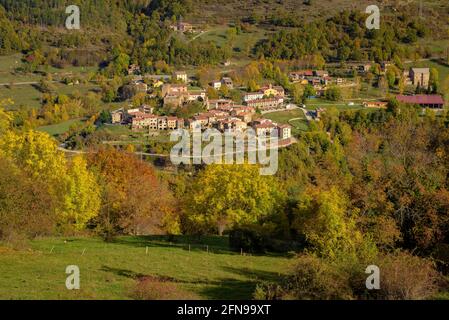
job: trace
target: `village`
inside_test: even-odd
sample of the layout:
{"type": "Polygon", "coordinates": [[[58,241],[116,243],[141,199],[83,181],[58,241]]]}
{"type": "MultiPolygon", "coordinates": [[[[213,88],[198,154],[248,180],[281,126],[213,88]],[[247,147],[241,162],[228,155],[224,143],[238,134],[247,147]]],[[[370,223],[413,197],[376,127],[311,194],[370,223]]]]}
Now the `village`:
{"type": "MultiPolygon", "coordinates": [[[[280,86],[269,85],[261,87],[259,91],[246,93],[243,98],[244,105],[241,105],[230,99],[209,99],[204,89],[189,90],[187,72],[175,72],[173,78],[178,83],[162,83],[162,78],[154,79],[153,88],[161,88],[160,92],[163,99],[163,104],[178,107],[182,107],[184,103],[195,101],[200,102],[206,111],[197,114],[187,120],[173,116],[159,116],[155,114],[153,108],[143,105],[139,107],[126,110],[122,108],[111,113],[112,124],[129,125],[133,131],[143,131],[148,130],[150,134],[160,131],[175,130],[185,128],[191,130],[198,128],[202,130],[209,128],[214,128],[221,131],[235,134],[243,132],[249,127],[253,128],[258,136],[265,135],[270,135],[273,130],[277,131],[280,140],[288,141],[292,137],[290,124],[278,124],[257,114],[262,112],[279,110],[285,108],[285,90],[280,86]]],[[[224,76],[221,80],[211,82],[210,86],[217,90],[224,86],[233,89],[232,79],[224,76]]],[[[133,83],[144,92],[148,92],[148,86],[140,78],[133,83]]],[[[131,74],[135,67],[129,70],[131,74]]]]}
{"type": "MultiPolygon", "coordinates": [[[[128,72],[136,91],[154,97],[159,96],[164,107],[182,108],[187,104],[193,102],[201,104],[203,110],[188,118],[184,118],[171,115],[159,115],[154,112],[154,108],[144,104],[138,107],[122,108],[111,112],[111,121],[113,125],[129,126],[134,132],[145,132],[150,136],[157,135],[162,132],[183,129],[189,130],[214,128],[220,131],[235,134],[241,133],[251,127],[258,136],[268,136],[274,130],[283,143],[288,144],[292,142],[292,126],[285,123],[278,123],[264,117],[264,114],[295,109],[302,110],[306,119],[318,121],[326,108],[318,107],[313,111],[307,110],[305,105],[295,105],[282,86],[269,83],[261,86],[257,91],[250,92],[244,91],[240,102],[225,98],[210,99],[207,93],[207,89],[190,86],[192,80],[185,71],[176,71],[171,75],[140,75],[140,68],[136,65],[130,65],[128,72]]],[[[291,83],[312,86],[316,97],[324,96],[329,86],[351,86],[350,81],[339,77],[332,77],[327,70],[300,70],[290,72],[288,76],[291,83]]],[[[399,102],[417,105],[423,108],[428,108],[440,110],[444,107],[444,100],[442,96],[433,94],[424,94],[404,95],[400,94],[395,96],[399,102]]],[[[429,86],[430,68],[411,68],[403,73],[408,86],[425,88],[429,86]]],[[[220,90],[224,87],[229,90],[235,89],[232,77],[224,76],[220,79],[209,82],[209,89],[220,90]]],[[[373,66],[370,62],[351,63],[348,68],[361,75],[369,71],[373,66]]],[[[387,108],[387,100],[367,100],[361,104],[366,109],[387,108]]],[[[386,72],[390,63],[381,63],[382,72],[386,72]]],[[[354,103],[348,102],[349,107],[354,103]]]]}

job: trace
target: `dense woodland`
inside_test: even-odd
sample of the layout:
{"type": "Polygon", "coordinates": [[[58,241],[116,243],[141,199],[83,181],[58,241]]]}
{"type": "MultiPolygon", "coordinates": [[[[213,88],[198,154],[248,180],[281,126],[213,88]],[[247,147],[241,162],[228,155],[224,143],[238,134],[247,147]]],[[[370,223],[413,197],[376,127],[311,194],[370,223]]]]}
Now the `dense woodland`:
{"type": "MultiPolygon", "coordinates": [[[[82,32],[66,32],[63,28],[66,15],[64,10],[69,1],[20,1],[0,0],[0,16],[1,52],[6,53],[22,50],[29,53],[39,53],[45,56],[47,63],[54,65],[72,64],[77,65],[101,65],[105,67],[113,63],[117,56],[111,49],[115,49],[143,67],[144,72],[162,71],[155,66],[162,62],[172,65],[194,65],[217,64],[231,57],[233,53],[233,44],[232,37],[221,46],[209,41],[187,41],[170,30],[169,26],[184,17],[201,10],[201,2],[197,6],[186,0],[172,1],[83,1],[79,3],[82,14],[82,32]]],[[[342,11],[329,18],[321,18],[308,22],[283,12],[276,12],[262,19],[239,19],[233,22],[236,34],[247,31],[251,26],[258,24],[277,31],[269,33],[268,39],[261,40],[249,54],[255,57],[263,57],[271,59],[299,59],[305,56],[320,53],[326,61],[373,60],[378,62],[400,58],[413,58],[417,54],[426,56],[425,47],[417,51],[413,46],[420,39],[430,36],[443,39],[448,37],[444,24],[427,23],[404,6],[399,10],[385,15],[381,30],[369,30],[364,27],[366,15],[358,11],[342,11]]],[[[444,12],[427,12],[435,20],[444,20],[444,12]]]]}

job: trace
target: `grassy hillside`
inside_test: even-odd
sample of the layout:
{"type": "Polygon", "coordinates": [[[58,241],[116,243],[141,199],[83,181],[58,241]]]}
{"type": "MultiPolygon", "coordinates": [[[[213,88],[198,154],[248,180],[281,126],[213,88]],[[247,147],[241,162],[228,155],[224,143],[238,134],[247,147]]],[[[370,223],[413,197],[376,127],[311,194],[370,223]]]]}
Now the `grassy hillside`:
{"type": "Polygon", "coordinates": [[[0,299],[131,299],[134,287],[144,278],[162,278],[193,296],[205,299],[251,299],[257,280],[275,280],[287,272],[290,264],[288,257],[274,256],[245,256],[229,251],[226,238],[206,238],[200,243],[186,237],[175,238],[173,243],[164,238],[152,237],[125,237],[107,244],[98,239],[76,238],[66,239],[58,238],[32,241],[29,251],[14,251],[0,245],[0,299]],[[66,275],[65,270],[68,265],[76,265],[80,268],[81,290],[68,291],[65,286],[66,275]]]}

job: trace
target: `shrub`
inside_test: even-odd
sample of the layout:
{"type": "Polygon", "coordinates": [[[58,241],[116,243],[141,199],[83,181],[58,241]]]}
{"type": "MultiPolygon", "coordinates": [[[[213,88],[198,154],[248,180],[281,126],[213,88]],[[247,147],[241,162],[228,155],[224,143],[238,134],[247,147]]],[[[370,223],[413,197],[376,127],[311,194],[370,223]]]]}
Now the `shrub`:
{"type": "Polygon", "coordinates": [[[297,261],[290,275],[284,281],[281,285],[266,283],[258,285],[254,294],[255,299],[284,300],[318,300],[341,299],[352,299],[353,297],[349,281],[349,274],[340,268],[335,264],[311,254],[303,254],[297,258],[297,261]]]}
{"type": "Polygon", "coordinates": [[[236,228],[232,230],[229,234],[229,242],[232,249],[237,250],[243,249],[244,251],[251,252],[256,252],[260,253],[265,251],[266,247],[266,242],[267,236],[264,231],[260,226],[246,226],[244,227],[236,228]]]}
{"type": "Polygon", "coordinates": [[[330,260],[310,254],[300,255],[290,275],[281,284],[269,283],[262,283],[257,286],[253,296],[257,299],[277,300],[282,299],[371,299],[394,300],[410,300],[429,299],[435,297],[438,290],[440,278],[432,261],[411,255],[410,253],[398,251],[392,254],[379,255],[372,263],[380,267],[380,290],[367,290],[366,285],[367,274],[365,272],[366,262],[349,259],[330,260]]]}
{"type": "Polygon", "coordinates": [[[131,298],[138,300],[192,300],[197,298],[194,294],[180,289],[177,284],[168,279],[160,277],[141,277],[138,281],[131,293],[131,298]]]}
{"type": "Polygon", "coordinates": [[[299,257],[291,276],[287,279],[287,292],[283,298],[304,299],[352,299],[352,292],[349,283],[349,275],[345,271],[340,269],[337,265],[328,262],[313,255],[307,254],[299,257]]]}
{"type": "Polygon", "coordinates": [[[382,256],[379,261],[380,275],[380,289],[378,293],[378,298],[389,300],[418,300],[431,298],[437,293],[439,276],[435,268],[434,264],[431,260],[418,257],[405,252],[395,252],[397,253],[382,256]]]}
{"type": "Polygon", "coordinates": [[[258,253],[263,253],[267,251],[276,252],[280,252],[297,251],[303,248],[303,246],[300,242],[277,239],[273,238],[272,232],[263,226],[257,225],[249,225],[246,226],[235,228],[229,232],[229,239],[230,247],[234,250],[239,251],[242,249],[247,252],[258,253]]]}

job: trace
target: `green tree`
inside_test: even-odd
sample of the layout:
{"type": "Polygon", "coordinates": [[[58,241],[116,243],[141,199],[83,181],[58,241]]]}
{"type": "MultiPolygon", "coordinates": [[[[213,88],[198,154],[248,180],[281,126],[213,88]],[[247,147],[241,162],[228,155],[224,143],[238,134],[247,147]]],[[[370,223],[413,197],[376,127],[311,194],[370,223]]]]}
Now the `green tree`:
{"type": "Polygon", "coordinates": [[[357,256],[357,252],[362,249],[366,249],[368,254],[375,251],[375,247],[365,241],[361,232],[357,230],[355,220],[351,215],[349,211],[349,202],[347,196],[338,189],[334,187],[328,191],[314,190],[309,190],[304,194],[299,203],[296,212],[296,226],[305,235],[308,242],[312,247],[314,252],[323,257],[333,259],[337,258],[342,255],[350,255],[357,256]]]}
{"type": "Polygon", "coordinates": [[[341,100],[342,96],[341,90],[339,87],[335,86],[331,86],[326,90],[325,97],[328,100],[333,101],[337,101],[341,100]]]}
{"type": "Polygon", "coordinates": [[[222,235],[225,229],[238,224],[255,223],[262,217],[269,215],[273,210],[279,195],[274,178],[260,175],[258,166],[245,164],[243,165],[210,165],[200,173],[193,183],[191,191],[188,193],[187,206],[189,220],[205,230],[217,229],[219,235],[222,235]]]}
{"type": "Polygon", "coordinates": [[[435,68],[431,68],[430,71],[429,87],[429,91],[432,93],[437,93],[439,89],[439,73],[437,69],[435,68]]]}
{"type": "Polygon", "coordinates": [[[302,97],[302,102],[303,104],[306,103],[307,99],[309,99],[311,97],[316,95],[316,92],[313,86],[309,84],[305,86],[302,97]]]}

